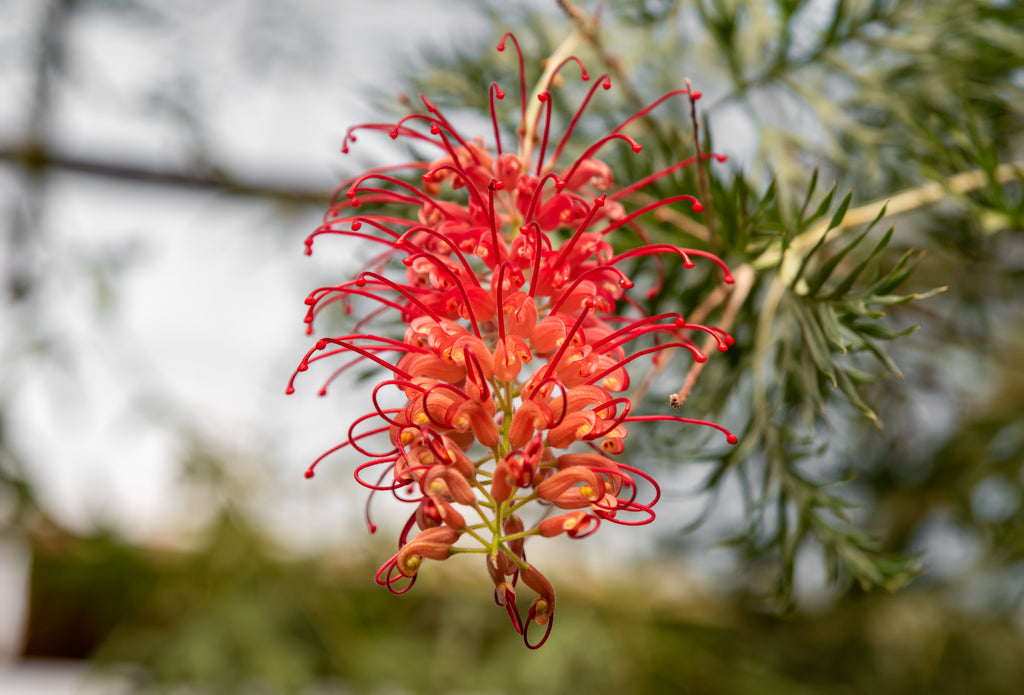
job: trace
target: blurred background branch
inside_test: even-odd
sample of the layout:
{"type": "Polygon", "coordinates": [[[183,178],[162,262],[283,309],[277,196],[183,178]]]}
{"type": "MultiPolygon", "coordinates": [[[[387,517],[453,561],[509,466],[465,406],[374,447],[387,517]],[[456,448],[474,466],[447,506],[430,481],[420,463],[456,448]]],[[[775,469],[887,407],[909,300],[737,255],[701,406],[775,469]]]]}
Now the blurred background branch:
{"type": "Polygon", "coordinates": [[[122,181],[211,191],[234,195],[273,199],[288,203],[296,203],[319,206],[330,197],[331,189],[294,186],[285,181],[243,181],[223,173],[205,174],[192,171],[175,171],[116,161],[104,158],[88,158],[57,154],[42,148],[30,146],[0,146],[0,160],[31,170],[78,174],[122,181]]]}

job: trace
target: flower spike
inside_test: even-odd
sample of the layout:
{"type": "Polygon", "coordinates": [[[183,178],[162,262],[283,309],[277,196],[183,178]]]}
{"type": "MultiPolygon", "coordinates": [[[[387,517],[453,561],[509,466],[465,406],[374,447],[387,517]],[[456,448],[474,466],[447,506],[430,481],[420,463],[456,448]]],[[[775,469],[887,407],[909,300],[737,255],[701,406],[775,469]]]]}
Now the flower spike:
{"type": "Polygon", "coordinates": [[[466,553],[484,554],[495,598],[528,648],[537,649],[552,635],[556,596],[551,582],[526,559],[527,540],[566,536],[577,541],[594,536],[605,522],[638,527],[652,522],[661,493],[653,475],[625,462],[630,426],[654,420],[717,427],[732,444],[737,438],[718,424],[674,415],[634,415],[635,403],[623,394],[636,367],[681,346],[698,361],[709,359],[689,336],[698,330],[722,351],[733,341],[724,330],[686,321],[682,313],[646,314],[629,294],[635,282],[622,267],[627,259],[677,255],[686,269],[705,259],[720,266],[726,283],[733,281],[725,263],[707,251],[648,241],[640,219],[659,207],[685,202],[699,212],[700,201],[685,193],[630,207],[631,194],[708,156],[700,153],[623,187],[616,187],[614,171],[597,157],[604,146],[622,140],[639,154],[643,145],[621,131],[668,99],[691,91],[678,89],[646,107],[570,161],[561,161],[564,150],[590,100],[612,86],[607,74],[595,80],[560,138],[552,130],[552,106],[560,71],[572,62],[590,79],[581,61],[571,56],[546,72],[536,92],[540,103],[528,104],[522,51],[514,36],[506,33],[497,46],[501,52],[511,40],[518,58],[520,96],[519,141],[515,151],[502,142],[497,109],[506,94],[496,82],[487,86],[493,143],[465,135],[422,94],[425,113],[413,113],[392,124],[370,123],[348,129],[342,142],[345,153],[363,131],[435,147],[435,161],[376,166],[339,185],[321,224],[304,242],[308,254],[316,242],[373,243],[375,255],[349,280],[312,290],[305,300],[305,324],[311,334],[315,317],[328,308],[342,308],[359,319],[350,334],[320,338],[299,362],[286,387],[290,394],[303,373],[320,370],[322,361],[341,359],[320,386],[321,396],[338,377],[359,365],[383,371],[370,395],[366,412],[348,426],[346,439],[318,456],[304,472],[310,479],[320,464],[345,450],[366,458],[354,465],[354,480],[369,491],[364,518],[372,534],[370,504],[377,492],[413,507],[398,535],[398,551],[377,570],[374,580],[396,595],[410,591],[424,566],[466,553]],[[626,248],[615,236],[623,226],[645,243],[626,248]],[[536,595],[527,606],[523,586],[536,595]]]}

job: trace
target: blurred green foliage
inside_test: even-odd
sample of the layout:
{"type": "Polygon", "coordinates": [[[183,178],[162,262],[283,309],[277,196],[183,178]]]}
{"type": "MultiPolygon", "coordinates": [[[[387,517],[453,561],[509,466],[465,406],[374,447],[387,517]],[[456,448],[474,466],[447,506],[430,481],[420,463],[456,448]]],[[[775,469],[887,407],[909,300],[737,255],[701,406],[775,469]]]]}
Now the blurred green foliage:
{"type": "Polygon", "coordinates": [[[76,537],[52,532],[36,540],[33,582],[33,633],[29,644],[42,648],[72,634],[101,640],[93,657],[132,684],[131,689],[172,692],[179,683],[190,683],[194,693],[303,692],[483,692],[706,693],[710,694],[851,692],[902,693],[1012,693],[1024,677],[1024,638],[997,616],[950,607],[934,589],[905,594],[853,594],[827,611],[783,618],[753,612],[724,598],[689,591],[678,581],[678,591],[657,595],[644,586],[661,573],[687,574],[684,566],[663,566],[655,561],[630,568],[631,579],[594,576],[560,581],[558,625],[545,649],[531,653],[509,635],[504,613],[487,598],[488,587],[447,566],[433,568],[407,596],[393,597],[369,581],[374,568],[335,557],[285,560],[240,519],[225,515],[212,527],[205,546],[184,554],[131,548],[111,535],[76,537]]]}

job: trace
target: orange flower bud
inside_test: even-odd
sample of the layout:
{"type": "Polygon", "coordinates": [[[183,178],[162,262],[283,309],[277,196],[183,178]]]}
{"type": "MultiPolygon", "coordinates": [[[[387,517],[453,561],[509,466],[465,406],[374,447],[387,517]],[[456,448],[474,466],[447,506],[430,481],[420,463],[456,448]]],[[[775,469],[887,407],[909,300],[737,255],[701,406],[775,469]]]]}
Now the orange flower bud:
{"type": "Polygon", "coordinates": [[[520,576],[526,585],[538,594],[538,598],[534,601],[529,610],[528,620],[532,620],[541,625],[546,625],[553,616],[555,605],[555,595],[551,583],[533,566],[531,565],[521,571],[520,576]]]}
{"type": "Polygon", "coordinates": [[[496,466],[492,478],[491,495],[497,505],[506,501],[513,495],[515,488],[515,484],[511,476],[507,463],[502,459],[496,466]]]}
{"type": "Polygon", "coordinates": [[[513,415],[509,436],[512,447],[519,449],[526,445],[534,436],[537,430],[548,427],[552,420],[552,412],[546,403],[533,399],[525,399],[513,415]]]}
{"type": "Polygon", "coordinates": [[[555,448],[565,448],[574,442],[584,440],[593,433],[600,432],[598,418],[591,409],[566,415],[557,426],[551,428],[548,433],[548,445],[555,448]]]}
{"type": "Polygon", "coordinates": [[[444,560],[451,556],[451,547],[457,540],[460,534],[452,528],[445,526],[440,526],[422,531],[415,538],[400,549],[396,557],[396,565],[400,573],[407,577],[415,577],[422,559],[444,560]]]}
{"type": "Polygon", "coordinates": [[[583,466],[574,466],[556,473],[542,482],[536,487],[536,491],[542,499],[554,502],[578,483],[582,483],[581,487],[576,491],[577,496],[590,502],[595,502],[601,499],[605,493],[604,481],[599,474],[583,466]]]}
{"type": "Polygon", "coordinates": [[[476,501],[476,496],[469,482],[455,468],[444,466],[434,466],[427,473],[422,482],[423,493],[436,497],[442,497],[446,495],[450,497],[460,504],[473,505],[476,501]]]}
{"type": "Polygon", "coordinates": [[[573,534],[577,529],[582,527],[589,516],[587,512],[581,511],[576,511],[544,519],[538,526],[541,535],[545,537],[551,537],[566,533],[573,534]]]}
{"type": "MultiPolygon", "coordinates": [[[[514,514],[505,518],[503,522],[503,531],[506,536],[517,534],[522,532],[526,529],[523,522],[518,516],[514,514]]],[[[509,550],[517,557],[524,558],[524,547],[525,537],[520,537],[512,540],[508,542],[509,550]]]]}

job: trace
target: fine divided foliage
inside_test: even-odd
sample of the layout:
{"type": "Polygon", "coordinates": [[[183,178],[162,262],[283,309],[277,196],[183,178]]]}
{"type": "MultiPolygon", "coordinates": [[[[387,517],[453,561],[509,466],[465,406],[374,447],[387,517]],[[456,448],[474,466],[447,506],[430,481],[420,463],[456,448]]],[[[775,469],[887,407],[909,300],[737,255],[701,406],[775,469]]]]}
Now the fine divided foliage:
{"type": "MultiPolygon", "coordinates": [[[[706,96],[696,107],[676,100],[636,118],[624,132],[644,141],[652,156],[638,159],[617,148],[606,151],[606,164],[627,180],[641,180],[673,162],[697,161],[620,199],[633,210],[687,191],[699,192],[701,212],[682,201],[655,209],[641,221],[649,243],[680,245],[719,255],[737,280],[724,289],[712,271],[683,271],[679,259],[638,259],[622,267],[636,285],[648,290],[642,309],[651,315],[677,311],[689,322],[717,324],[736,341],[727,352],[692,366],[666,352],[651,363],[651,372],[629,395],[647,409],[681,405],[689,414],[723,423],[740,437],[737,447],[721,447],[704,436],[682,435],[666,423],[651,422],[625,453],[667,469],[698,466],[704,472],[698,522],[709,519],[728,489],[741,491],[745,517],[722,536],[742,550],[750,567],[768,567],[771,584],[750,572],[750,589],[789,604],[802,550],[824,558],[828,578],[841,584],[901,588],[922,570],[919,554],[904,543],[886,543],[885,517],[871,505],[877,493],[860,474],[887,462],[862,460],[851,444],[867,436],[877,442],[898,441],[904,422],[887,423],[879,412],[915,389],[904,381],[900,344],[921,350],[915,329],[935,316],[942,291],[956,279],[935,270],[946,254],[935,242],[968,243],[948,232],[925,230],[907,212],[920,213],[945,200],[983,211],[980,221],[995,228],[1020,220],[1020,201],[1005,184],[1020,177],[1004,160],[1012,144],[1001,128],[1013,123],[1013,40],[996,28],[1012,10],[952,3],[838,3],[829,9],[802,2],[666,4],[612,3],[613,13],[598,23],[571,3],[561,3],[574,25],[580,58],[607,70],[622,97],[595,99],[565,150],[617,124],[616,113],[639,107],[688,76],[706,96]],[[966,70],[970,51],[986,42],[992,49],[984,77],[966,70]],[[934,30],[924,31],[922,13],[948,29],[954,57],[940,50],[934,30]],[[928,84],[928,114],[898,92],[919,94],[928,84]],[[890,60],[864,62],[863,55],[881,52],[890,60]],[[730,156],[728,163],[706,157],[712,152],[730,156]],[[956,75],[954,82],[941,82],[940,74],[956,75]]],[[[413,78],[418,87],[446,85],[456,102],[475,108],[467,86],[496,75],[494,63],[468,52],[413,78]]],[[[538,19],[532,42],[542,51],[555,49],[560,38],[538,19]]],[[[611,234],[607,239],[619,254],[636,244],[635,237],[611,234]]],[[[573,117],[552,105],[553,122],[573,117]]],[[[684,539],[699,523],[680,529],[684,539]]]]}

